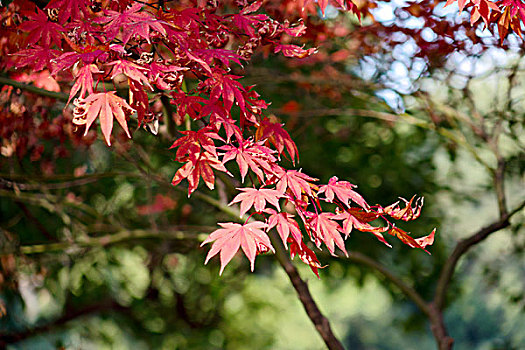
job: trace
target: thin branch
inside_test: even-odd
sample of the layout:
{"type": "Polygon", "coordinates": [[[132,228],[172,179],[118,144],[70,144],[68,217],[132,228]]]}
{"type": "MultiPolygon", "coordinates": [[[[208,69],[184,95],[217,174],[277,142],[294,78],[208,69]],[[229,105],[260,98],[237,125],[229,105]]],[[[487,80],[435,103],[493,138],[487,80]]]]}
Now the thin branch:
{"type": "Polygon", "coordinates": [[[443,266],[436,288],[434,299],[434,304],[438,310],[443,310],[446,292],[455,270],[457,264],[460,258],[473,246],[484,240],[492,234],[510,225],[510,218],[525,207],[525,200],[512,211],[501,218],[497,221],[487,226],[482,228],[478,231],[470,236],[458,242],[455,248],[443,266]]]}
{"type": "Polygon", "coordinates": [[[114,300],[110,299],[110,300],[99,301],[93,304],[85,306],[81,308],[68,310],[63,316],[49,323],[45,324],[16,333],[11,333],[0,335],[0,348],[5,348],[10,344],[16,343],[42,333],[51,331],[79,317],[95,314],[100,312],[115,311],[123,311],[129,309],[120,305],[114,300]]]}
{"type": "Polygon", "coordinates": [[[348,259],[352,261],[356,262],[369,267],[376,270],[405,294],[405,296],[412,300],[418,307],[422,312],[428,316],[430,315],[430,311],[427,303],[421,296],[417,291],[407,284],[384,266],[378,262],[363,254],[358,252],[348,252],[348,259]]]}
{"type": "Polygon", "coordinates": [[[329,321],[322,313],[319,309],[310,292],[307,283],[302,279],[297,270],[290,260],[279,237],[278,238],[273,230],[269,235],[276,252],[276,257],[284,271],[285,271],[297,293],[300,300],[308,316],[321,336],[328,349],[344,350],[344,347],[334,334],[331,328],[329,321]]]}
{"type": "Polygon", "coordinates": [[[51,91],[45,89],[39,88],[35,86],[19,82],[15,80],[5,77],[0,76],[0,84],[8,85],[33,93],[46,97],[54,98],[61,101],[68,102],[68,95],[64,93],[57,92],[51,91]]]}
{"type": "MultiPolygon", "coordinates": [[[[20,246],[17,251],[25,255],[77,250],[83,248],[102,247],[119,243],[136,240],[151,239],[189,240],[200,242],[204,241],[208,234],[190,232],[179,230],[168,230],[158,231],[137,229],[139,230],[122,230],[118,232],[96,237],[85,237],[82,241],[68,242],[62,242],[20,246]]],[[[0,256],[16,253],[13,251],[0,251],[0,256]]]]}

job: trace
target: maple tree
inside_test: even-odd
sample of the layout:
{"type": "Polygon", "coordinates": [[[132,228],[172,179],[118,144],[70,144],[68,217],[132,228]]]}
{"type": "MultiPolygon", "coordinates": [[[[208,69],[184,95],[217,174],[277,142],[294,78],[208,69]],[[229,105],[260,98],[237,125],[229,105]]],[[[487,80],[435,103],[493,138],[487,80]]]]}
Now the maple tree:
{"type": "MultiPolygon", "coordinates": [[[[487,28],[495,33],[503,46],[512,44],[512,31],[521,37],[522,8],[520,2],[458,1],[459,11],[470,10],[470,19],[458,22],[435,15],[436,2],[425,1],[401,7],[400,11],[425,20],[438,38],[429,44],[424,38],[420,28],[414,29],[399,23],[388,25],[372,19],[377,2],[355,3],[349,0],[319,1],[204,1],[200,0],[143,2],[128,0],[112,1],[52,0],[41,6],[26,0],[11,3],[2,10],[2,68],[16,81],[30,82],[49,91],[67,92],[63,113],[52,120],[52,133],[47,120],[34,129],[32,116],[24,109],[2,108],[3,147],[20,156],[28,154],[35,160],[39,159],[44,147],[36,136],[18,137],[18,130],[43,133],[47,128],[55,139],[71,139],[80,146],[91,146],[97,136],[94,124],[98,124],[105,143],[119,151],[134,146],[130,139],[141,132],[170,137],[174,161],[181,164],[172,177],[172,185],[188,184],[188,196],[197,193],[201,179],[210,190],[215,189],[218,178],[225,175],[238,180],[247,187],[236,187],[239,192],[228,204],[238,204],[242,223],[224,222],[203,241],[202,246],[211,243],[205,263],[216,255],[220,256],[220,275],[239,250],[245,254],[253,271],[257,255],[276,251],[276,242],[269,239],[274,229],[291,258],[297,255],[319,278],[319,269],[323,267],[315,253],[325,249],[334,257],[340,252],[348,256],[345,240],[354,232],[371,233],[377,240],[391,247],[384,235],[395,237],[408,246],[426,251],[433,244],[435,232],[415,239],[394,221],[411,221],[420,217],[424,199],[415,197],[386,206],[369,204],[350,182],[332,176],[326,185],[296,167],[300,151],[283,124],[267,111],[270,104],[257,91],[257,87],[243,84],[243,71],[256,53],[284,56],[299,65],[323,62],[327,56],[336,61],[355,54],[364,54],[385,50],[397,44],[394,31],[413,38],[418,45],[418,55],[431,61],[452,51],[472,49],[465,41],[449,40],[465,32],[473,44],[491,40],[476,37],[475,28],[487,28]],[[323,16],[335,9],[363,21],[354,38],[359,47],[354,54],[345,49],[334,52],[322,43],[327,37],[335,37],[349,28],[316,21],[318,12],[323,16]],[[23,125],[8,122],[13,118],[23,119],[23,125]],[[22,79],[22,72],[31,72],[30,76],[22,79]],[[377,46],[372,37],[383,40],[377,46]],[[115,118],[121,129],[114,129],[115,118]]],[[[3,97],[24,105],[25,96],[15,91],[16,83],[2,87],[3,97]]],[[[329,332],[322,337],[331,349],[339,346],[329,332]]],[[[56,156],[66,155],[65,149],[57,147],[56,156]]]]}

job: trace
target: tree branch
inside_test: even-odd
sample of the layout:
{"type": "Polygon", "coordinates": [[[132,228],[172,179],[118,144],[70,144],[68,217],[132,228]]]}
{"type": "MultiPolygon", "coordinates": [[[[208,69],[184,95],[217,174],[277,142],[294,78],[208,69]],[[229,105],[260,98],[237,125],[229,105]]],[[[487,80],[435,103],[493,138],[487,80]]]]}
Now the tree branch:
{"type": "Polygon", "coordinates": [[[487,226],[482,228],[478,231],[470,236],[458,242],[455,248],[443,266],[437,285],[434,300],[435,307],[439,310],[443,310],[446,292],[455,270],[457,264],[460,258],[472,247],[485,239],[492,234],[510,225],[510,218],[525,207],[525,200],[512,211],[501,218],[497,221],[487,226]]]}
{"type": "Polygon", "coordinates": [[[16,343],[41,333],[52,331],[54,328],[59,327],[79,317],[101,312],[106,312],[110,310],[119,311],[125,311],[127,308],[110,299],[82,307],[78,309],[70,309],[61,317],[49,323],[30,329],[25,330],[20,332],[0,335],[0,348],[5,348],[10,344],[16,343]]]}
{"type": "Polygon", "coordinates": [[[68,102],[68,95],[64,93],[57,92],[51,91],[44,89],[31,85],[22,83],[9,78],[0,76],[0,84],[8,85],[33,93],[43,96],[48,97],[54,98],[61,101],[68,102]]]}
{"type": "Polygon", "coordinates": [[[369,267],[376,270],[405,294],[405,296],[412,300],[418,307],[422,312],[428,316],[430,315],[430,311],[427,303],[415,289],[408,285],[402,280],[384,266],[378,262],[361,253],[357,252],[348,252],[348,259],[352,261],[356,262],[369,267]]]}
{"type": "Polygon", "coordinates": [[[297,293],[300,300],[308,316],[314,325],[317,331],[322,338],[328,349],[344,350],[344,347],[334,334],[328,320],[321,312],[314,300],[310,292],[307,284],[300,276],[295,266],[291,262],[279,237],[278,238],[273,230],[269,235],[276,252],[276,257],[284,271],[285,271],[297,293]]]}

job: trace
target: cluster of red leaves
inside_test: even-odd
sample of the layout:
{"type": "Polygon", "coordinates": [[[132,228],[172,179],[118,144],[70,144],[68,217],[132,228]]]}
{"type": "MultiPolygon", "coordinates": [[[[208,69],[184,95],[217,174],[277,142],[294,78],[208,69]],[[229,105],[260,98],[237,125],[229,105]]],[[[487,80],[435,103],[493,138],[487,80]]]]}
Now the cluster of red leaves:
{"type": "Polygon", "coordinates": [[[157,119],[153,106],[154,101],[168,97],[176,108],[175,122],[189,121],[194,129],[181,132],[182,136],[172,143],[176,161],[183,163],[172,178],[173,185],[188,180],[190,195],[197,189],[201,178],[210,189],[214,188],[216,171],[231,175],[226,166],[235,161],[242,181],[249,177],[252,187],[242,188],[231,204],[240,203],[241,216],[253,209],[256,219],[242,224],[224,223],[202,244],[213,243],[205,262],[218,253],[221,260],[221,272],[238,250],[242,249],[253,267],[256,255],[274,250],[267,234],[270,229],[276,229],[291,257],[297,255],[317,273],[321,265],[308,242],[320,249],[324,245],[333,256],[337,248],[347,255],[344,241],[353,230],[370,233],[389,247],[382,233],[388,233],[410,246],[423,249],[433,242],[434,233],[416,240],[389,220],[415,220],[420,214],[422,202],[406,201],[406,208],[400,208],[397,203],[387,207],[370,206],[351,183],[332,177],[327,184],[318,184],[316,179],[296,170],[285,169],[278,164],[284,156],[294,164],[298,157],[297,146],[274,116],[266,116],[264,112],[268,105],[251,86],[244,86],[239,75],[232,74],[232,69],[241,69],[257,49],[282,54],[287,57],[305,58],[317,50],[292,43],[307,32],[303,22],[290,23],[281,17],[297,6],[304,16],[319,7],[323,14],[329,6],[366,15],[370,6],[359,8],[350,0],[251,1],[245,0],[221,1],[187,0],[162,2],[70,0],[52,0],[42,10],[30,2],[22,0],[12,3],[3,10],[2,38],[17,38],[13,42],[2,40],[2,51],[11,54],[11,60],[5,62],[6,67],[38,71],[46,69],[63,85],[68,81],[74,81],[69,91],[69,99],[74,104],[73,123],[88,132],[97,120],[106,142],[110,146],[115,118],[129,138],[128,120],[136,113],[138,124],[145,125],[157,119]],[[116,86],[128,92],[129,101],[118,95],[116,86]],[[186,87],[185,81],[196,81],[191,90],[186,87]],[[373,225],[382,219],[385,224],[373,225]],[[280,211],[286,203],[287,212],[280,211]],[[326,207],[336,208],[328,212],[326,207]]]}

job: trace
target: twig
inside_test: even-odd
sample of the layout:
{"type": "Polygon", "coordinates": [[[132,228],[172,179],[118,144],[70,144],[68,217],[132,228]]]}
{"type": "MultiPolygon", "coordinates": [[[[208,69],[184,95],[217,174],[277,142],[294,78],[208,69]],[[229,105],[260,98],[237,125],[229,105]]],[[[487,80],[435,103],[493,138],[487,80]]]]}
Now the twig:
{"type": "Polygon", "coordinates": [[[492,234],[510,225],[510,218],[525,207],[525,200],[512,211],[501,218],[497,221],[487,226],[482,228],[478,231],[470,236],[458,242],[455,248],[443,266],[437,285],[434,300],[434,304],[438,310],[443,310],[446,291],[453,275],[456,266],[460,258],[473,246],[482,241],[492,234]]]}
{"type": "MultiPolygon", "coordinates": [[[[19,252],[26,255],[33,254],[49,253],[53,252],[84,248],[101,247],[133,240],[152,239],[190,240],[201,242],[205,239],[207,235],[178,230],[166,230],[162,231],[144,230],[141,229],[137,230],[122,230],[118,232],[96,237],[85,237],[82,241],[68,242],[61,242],[44,244],[28,245],[17,248],[19,252]]],[[[14,253],[13,251],[0,251],[0,256],[6,255],[14,253]]]]}
{"type": "Polygon", "coordinates": [[[348,252],[348,259],[352,261],[356,262],[369,267],[376,270],[405,294],[405,296],[412,300],[418,307],[422,312],[428,316],[430,315],[430,311],[427,302],[423,299],[419,293],[410,286],[406,284],[403,280],[398,277],[384,266],[378,262],[361,253],[357,252],[348,252]]]}

